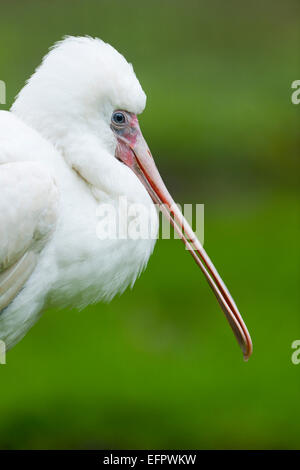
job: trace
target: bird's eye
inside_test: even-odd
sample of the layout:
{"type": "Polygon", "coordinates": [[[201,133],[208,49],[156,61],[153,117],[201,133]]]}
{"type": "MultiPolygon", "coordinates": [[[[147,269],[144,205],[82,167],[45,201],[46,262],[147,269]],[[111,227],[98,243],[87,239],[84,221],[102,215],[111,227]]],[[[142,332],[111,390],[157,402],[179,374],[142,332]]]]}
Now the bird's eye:
{"type": "Polygon", "coordinates": [[[126,122],[126,118],[123,112],[117,111],[118,112],[114,112],[112,116],[112,121],[114,124],[121,125],[125,123],[126,122]]]}

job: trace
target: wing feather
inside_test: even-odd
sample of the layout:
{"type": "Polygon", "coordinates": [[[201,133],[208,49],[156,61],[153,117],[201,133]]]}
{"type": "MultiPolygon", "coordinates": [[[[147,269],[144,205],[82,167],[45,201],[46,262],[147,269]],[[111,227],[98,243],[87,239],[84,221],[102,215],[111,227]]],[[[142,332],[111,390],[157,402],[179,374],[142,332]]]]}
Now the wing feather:
{"type": "Polygon", "coordinates": [[[30,276],[36,265],[38,258],[38,253],[43,249],[54,229],[57,217],[58,191],[54,181],[47,169],[44,165],[36,162],[13,162],[11,163],[0,164],[0,313],[12,301],[22,288],[30,276]]]}

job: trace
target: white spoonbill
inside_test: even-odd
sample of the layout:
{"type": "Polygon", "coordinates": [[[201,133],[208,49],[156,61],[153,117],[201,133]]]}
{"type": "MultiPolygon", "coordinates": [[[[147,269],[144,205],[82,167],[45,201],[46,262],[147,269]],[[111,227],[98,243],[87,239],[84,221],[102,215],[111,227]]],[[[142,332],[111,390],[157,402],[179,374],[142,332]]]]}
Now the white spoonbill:
{"type": "MultiPolygon", "coordinates": [[[[253,349],[248,331],[230,294],[194,233],[174,203],[161,178],[140,129],[137,116],[145,107],[146,97],[130,63],[110,45],[100,40],[87,37],[68,37],[54,46],[18,95],[10,112],[0,111],[0,337],[8,349],[15,345],[38,319],[42,311],[50,307],[74,306],[80,308],[103,299],[108,300],[134,282],[146,265],[155,243],[153,237],[142,239],[111,237],[104,239],[97,237],[97,210],[104,204],[116,205],[120,197],[125,197],[130,204],[139,203],[150,209],[157,203],[178,232],[205,276],[224,312],[247,360],[253,349]]],[[[154,229],[158,230],[158,218],[155,214],[154,229]]],[[[140,213],[136,219],[146,217],[140,213]]]]}

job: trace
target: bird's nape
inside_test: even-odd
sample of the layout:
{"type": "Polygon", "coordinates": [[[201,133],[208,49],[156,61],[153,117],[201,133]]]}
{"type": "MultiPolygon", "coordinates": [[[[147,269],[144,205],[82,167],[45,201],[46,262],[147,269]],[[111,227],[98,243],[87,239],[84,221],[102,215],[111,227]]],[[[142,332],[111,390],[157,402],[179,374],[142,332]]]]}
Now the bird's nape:
{"type": "Polygon", "coordinates": [[[158,204],[161,210],[173,226],[205,276],[217,299],[229,323],[242,350],[245,360],[248,360],[252,352],[252,341],[246,326],[231,295],[197,237],[169,193],[158,171],[151,153],[141,132],[136,115],[123,111],[116,111],[113,115],[112,123],[111,127],[117,137],[118,143],[115,156],[125,164],[130,167],[146,188],[154,202],[158,204]],[[114,119],[115,115],[119,115],[118,119],[114,119]]]}

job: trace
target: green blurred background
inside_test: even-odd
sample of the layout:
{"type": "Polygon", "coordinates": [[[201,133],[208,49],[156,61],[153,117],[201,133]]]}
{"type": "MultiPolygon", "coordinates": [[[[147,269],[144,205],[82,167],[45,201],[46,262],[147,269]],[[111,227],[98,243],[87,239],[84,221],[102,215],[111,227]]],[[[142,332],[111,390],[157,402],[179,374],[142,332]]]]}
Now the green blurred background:
{"type": "Polygon", "coordinates": [[[147,269],[133,289],[107,305],[101,304],[82,311],[49,311],[8,355],[7,364],[0,367],[0,448],[300,448],[300,367],[291,363],[291,343],[300,337],[299,266],[299,107],[291,103],[291,82],[300,78],[299,42],[300,38],[300,9],[298,1],[177,1],[173,0],[129,1],[69,0],[0,1],[0,78],[7,82],[7,108],[50,46],[66,34],[98,36],[115,46],[131,62],[148,96],[147,108],[141,118],[141,126],[167,185],[178,203],[205,203],[205,246],[238,303],[253,337],[254,353],[249,363],[244,363],[231,331],[203,277],[178,240],[159,241],[147,269]]]}

